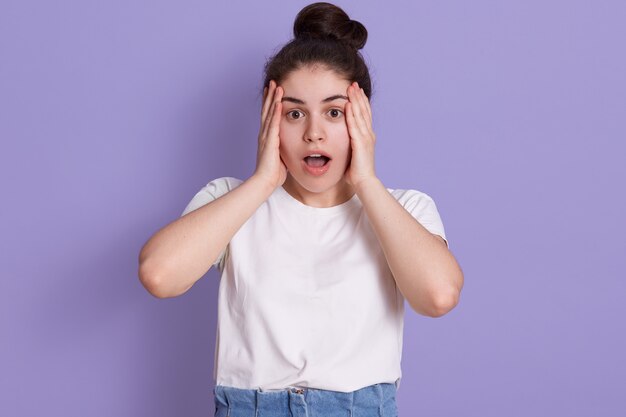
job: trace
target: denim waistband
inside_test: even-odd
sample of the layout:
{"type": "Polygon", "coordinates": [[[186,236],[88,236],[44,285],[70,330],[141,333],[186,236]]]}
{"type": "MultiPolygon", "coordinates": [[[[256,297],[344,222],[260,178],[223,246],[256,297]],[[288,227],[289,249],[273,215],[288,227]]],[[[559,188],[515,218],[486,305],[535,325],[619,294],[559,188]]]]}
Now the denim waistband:
{"type": "Polygon", "coordinates": [[[396,395],[397,383],[378,383],[350,392],[344,392],[302,387],[290,387],[280,390],[244,389],[220,385],[215,386],[214,391],[216,411],[215,417],[243,416],[258,417],[268,416],[277,417],[309,417],[334,415],[346,411],[346,416],[353,415],[368,417],[397,417],[396,395]]]}

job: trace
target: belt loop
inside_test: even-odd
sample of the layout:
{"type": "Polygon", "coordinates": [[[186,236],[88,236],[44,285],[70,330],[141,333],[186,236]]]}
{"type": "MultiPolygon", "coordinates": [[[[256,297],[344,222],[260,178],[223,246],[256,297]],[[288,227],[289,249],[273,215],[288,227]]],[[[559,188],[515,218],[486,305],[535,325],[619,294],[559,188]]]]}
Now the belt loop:
{"type": "Polygon", "coordinates": [[[384,407],[383,409],[384,403],[384,395],[382,387],[378,382],[376,385],[375,383],[375,388],[378,399],[379,409],[379,415],[380,417],[384,417],[384,407]]]}
{"type": "Polygon", "coordinates": [[[288,403],[289,409],[291,413],[290,415],[294,417],[305,417],[308,415],[306,398],[307,390],[306,388],[294,387],[289,387],[286,392],[288,397],[288,403]]]}
{"type": "Polygon", "coordinates": [[[349,416],[352,417],[354,414],[354,400],[355,394],[357,390],[353,390],[351,391],[350,404],[350,412],[349,416]]]}

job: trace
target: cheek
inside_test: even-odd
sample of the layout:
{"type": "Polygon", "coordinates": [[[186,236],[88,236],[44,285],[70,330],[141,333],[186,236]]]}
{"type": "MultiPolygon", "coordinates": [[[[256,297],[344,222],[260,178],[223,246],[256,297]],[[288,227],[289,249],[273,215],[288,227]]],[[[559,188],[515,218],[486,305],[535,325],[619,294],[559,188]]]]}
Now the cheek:
{"type": "Polygon", "coordinates": [[[297,138],[300,133],[300,128],[295,124],[289,122],[283,119],[279,125],[279,135],[282,141],[286,141],[288,140],[292,141],[297,138]]]}
{"type": "Polygon", "coordinates": [[[292,124],[282,120],[279,127],[280,149],[281,156],[284,158],[288,158],[292,155],[296,153],[296,148],[297,140],[299,132],[296,126],[292,124]]]}
{"type": "Polygon", "coordinates": [[[333,130],[333,137],[336,138],[337,147],[343,150],[348,150],[351,148],[350,141],[350,137],[347,125],[343,125],[336,125],[333,130]]]}
{"type": "Polygon", "coordinates": [[[284,117],[281,117],[281,119],[279,123],[279,131],[281,134],[288,129],[288,125],[284,117]]]}

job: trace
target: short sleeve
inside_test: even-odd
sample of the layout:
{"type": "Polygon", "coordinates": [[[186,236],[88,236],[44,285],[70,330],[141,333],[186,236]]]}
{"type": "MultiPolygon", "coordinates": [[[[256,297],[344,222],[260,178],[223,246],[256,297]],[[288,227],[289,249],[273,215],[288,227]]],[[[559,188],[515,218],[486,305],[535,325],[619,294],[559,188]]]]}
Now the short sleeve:
{"type": "Polygon", "coordinates": [[[434,200],[428,194],[415,190],[390,190],[391,193],[402,206],[423,226],[432,233],[441,236],[445,241],[449,249],[449,244],[445,234],[445,230],[434,200]]]}
{"type": "MultiPolygon", "coordinates": [[[[211,181],[200,189],[194,196],[184,209],[180,217],[182,217],[191,212],[211,202],[240,185],[244,181],[231,177],[223,177],[211,181]]],[[[223,266],[223,262],[228,252],[229,247],[227,246],[220,254],[213,265],[221,271],[223,266]]]]}

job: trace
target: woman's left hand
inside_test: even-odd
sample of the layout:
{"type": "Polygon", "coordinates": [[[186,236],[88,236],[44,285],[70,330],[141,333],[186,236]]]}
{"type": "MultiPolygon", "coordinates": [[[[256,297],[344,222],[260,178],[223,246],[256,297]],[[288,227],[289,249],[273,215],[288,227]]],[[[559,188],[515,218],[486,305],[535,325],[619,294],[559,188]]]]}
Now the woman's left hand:
{"type": "Polygon", "coordinates": [[[358,87],[358,83],[354,82],[349,86],[347,91],[349,100],[346,104],[345,110],[346,114],[346,121],[350,137],[352,153],[351,157],[351,161],[345,174],[347,182],[357,190],[360,184],[364,181],[372,178],[376,178],[374,162],[374,152],[376,136],[372,128],[372,114],[369,101],[363,89],[358,87]]]}

